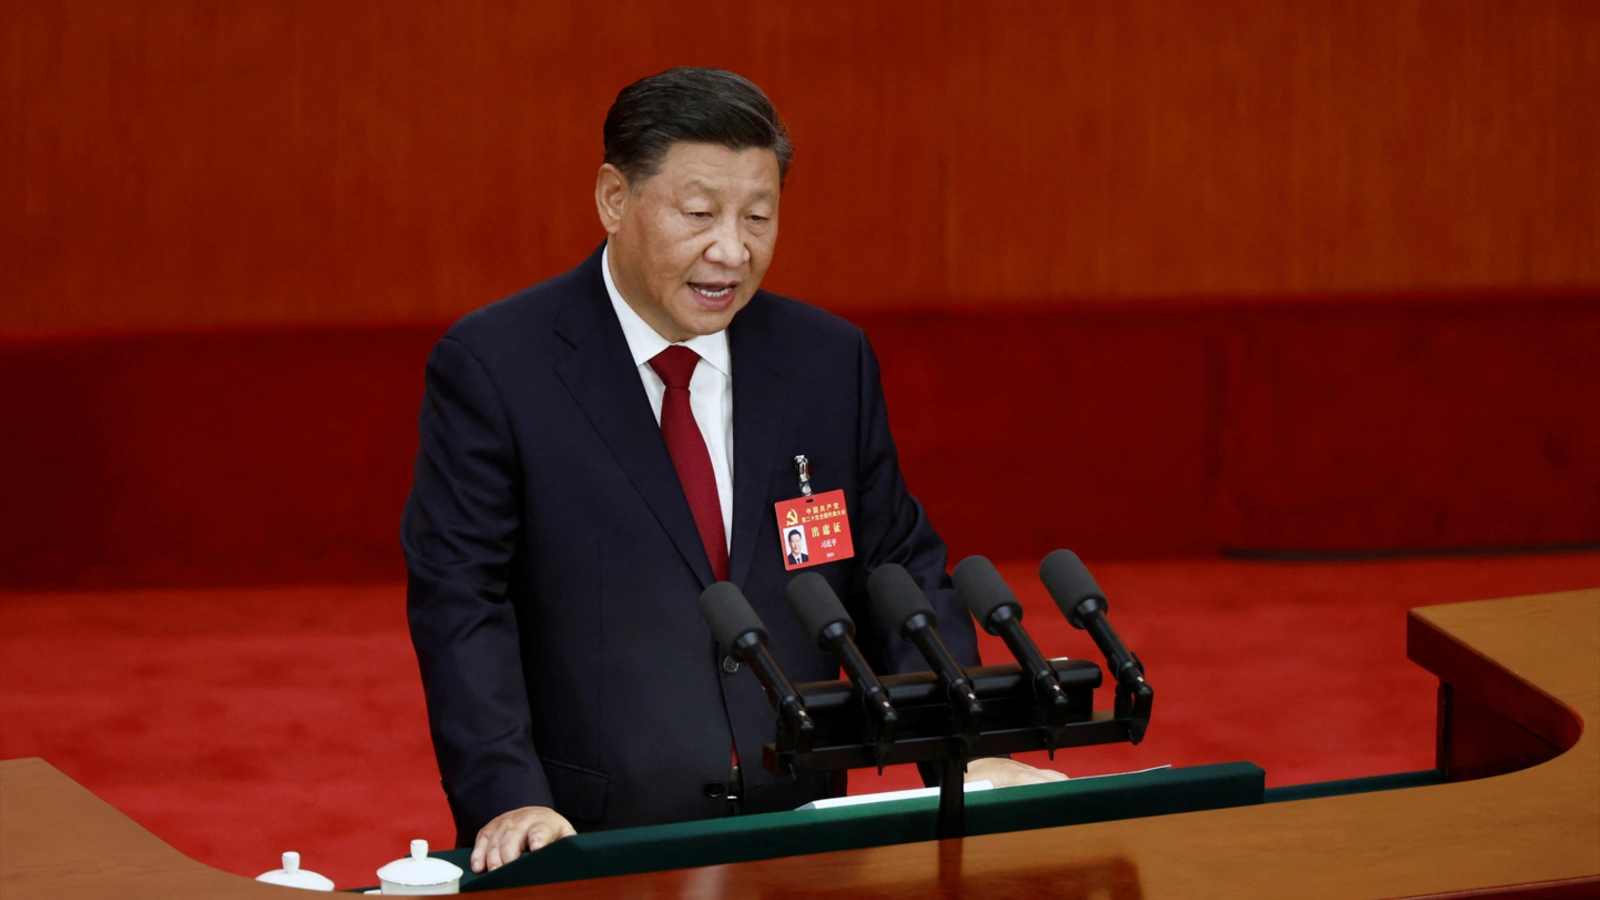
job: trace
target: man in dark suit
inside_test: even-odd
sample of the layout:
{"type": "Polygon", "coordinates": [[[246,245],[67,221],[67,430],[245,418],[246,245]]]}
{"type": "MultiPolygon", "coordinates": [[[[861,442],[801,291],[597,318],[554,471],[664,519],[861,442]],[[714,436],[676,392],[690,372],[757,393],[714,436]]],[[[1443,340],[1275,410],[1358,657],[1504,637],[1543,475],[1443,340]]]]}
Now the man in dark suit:
{"type": "MultiPolygon", "coordinates": [[[[800,495],[792,458],[804,453],[817,491],[843,490],[856,555],[816,567],[850,607],[872,666],[882,673],[926,669],[917,653],[873,618],[865,603],[865,579],[878,564],[901,563],[930,592],[945,643],[966,664],[978,663],[973,624],[949,585],[944,546],[899,475],[874,353],[860,329],[819,309],[757,289],[775,250],[781,184],[793,152],[775,109],[757,87],[731,72],[677,68],[624,88],[608,115],[595,201],[608,240],[577,268],[464,317],[439,341],[428,360],[414,483],[402,520],[410,626],[421,669],[435,750],[462,846],[473,845],[472,868],[481,872],[572,832],[792,808],[829,793],[826,777],[777,780],[756,764],[776,722],[757,681],[720,654],[696,607],[700,592],[719,579],[738,584],[771,630],[771,651],[794,682],[836,678],[835,662],[817,649],[784,604],[786,573],[774,504],[800,495]],[[809,386],[801,396],[784,389],[798,377],[809,386]]],[[[979,760],[968,775],[1006,783],[1062,777],[1003,760],[979,760]]]]}

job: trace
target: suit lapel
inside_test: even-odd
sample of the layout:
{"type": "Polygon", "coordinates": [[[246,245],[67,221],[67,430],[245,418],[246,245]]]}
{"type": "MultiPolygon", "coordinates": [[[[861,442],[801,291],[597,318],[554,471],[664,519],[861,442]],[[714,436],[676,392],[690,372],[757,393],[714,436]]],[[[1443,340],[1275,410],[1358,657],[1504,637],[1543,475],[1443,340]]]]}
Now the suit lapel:
{"type": "MultiPolygon", "coordinates": [[[[743,587],[750,569],[764,517],[774,513],[766,502],[775,467],[790,460],[780,445],[790,411],[782,392],[781,370],[775,361],[779,348],[768,319],[763,295],[759,293],[735,318],[729,330],[733,390],[734,478],[733,532],[730,555],[730,581],[743,587]]],[[[782,552],[782,547],[772,546],[769,552],[782,552]]]]}
{"type": "Polygon", "coordinates": [[[579,290],[556,319],[556,330],[574,349],[554,369],[671,540],[705,587],[713,583],[710,564],[668,450],[646,396],[624,336],[610,304],[599,269],[599,250],[575,271],[579,290]]]}

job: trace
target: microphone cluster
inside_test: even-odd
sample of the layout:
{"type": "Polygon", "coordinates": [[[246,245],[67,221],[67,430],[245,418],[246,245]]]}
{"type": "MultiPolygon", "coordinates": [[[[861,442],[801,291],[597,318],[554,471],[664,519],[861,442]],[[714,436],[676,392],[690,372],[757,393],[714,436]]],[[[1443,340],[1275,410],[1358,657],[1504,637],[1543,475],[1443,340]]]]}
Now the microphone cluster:
{"type": "Polygon", "coordinates": [[[786,588],[787,602],[817,646],[837,659],[848,680],[791,685],[767,649],[768,631],[735,584],[722,582],[705,590],[699,607],[724,652],[752,669],[779,715],[778,736],[764,754],[764,765],[775,774],[970,758],[980,755],[1098,743],[1141,740],[1148,723],[1153,695],[1140,660],[1130,652],[1107,620],[1108,601],[1077,555],[1060,549],[1047,556],[1039,568],[1043,584],[1073,627],[1088,631],[1105,658],[1117,692],[1112,715],[1093,713],[1092,691],[1101,681],[1100,667],[1084,660],[1046,659],[1022,625],[1023,607],[993,564],[980,555],[963,560],[953,571],[954,587],[982,628],[1003,640],[1017,663],[966,669],[951,654],[937,633],[937,614],[915,579],[901,566],[889,563],[873,571],[866,585],[873,609],[897,637],[914,645],[926,661],[931,672],[878,677],[855,642],[856,625],[826,580],[812,571],[796,576],[786,588]]]}
{"type": "Polygon", "coordinates": [[[1093,712],[1092,690],[1102,681],[1099,667],[1087,661],[1045,658],[1022,625],[1023,607],[992,563],[979,555],[962,561],[952,573],[955,588],[981,627],[1002,639],[1018,662],[966,669],[952,655],[937,632],[937,614],[921,587],[903,567],[890,563],[873,570],[866,585],[873,609],[897,637],[915,645],[931,671],[878,677],[855,642],[856,625],[826,580],[812,571],[796,576],[785,589],[787,602],[817,646],[837,659],[848,680],[791,685],[767,649],[768,631],[735,584],[720,582],[702,593],[699,607],[723,651],[755,672],[778,716],[776,741],[763,747],[763,766],[776,775],[826,771],[909,762],[940,763],[940,800],[936,837],[959,837],[963,829],[962,775],[967,759],[1042,748],[1053,754],[1057,747],[1142,740],[1154,698],[1141,662],[1128,650],[1107,620],[1108,601],[1075,553],[1058,549],[1040,565],[1040,579],[1072,626],[1089,632],[1105,658],[1116,687],[1115,709],[1108,715],[1093,712]]]}

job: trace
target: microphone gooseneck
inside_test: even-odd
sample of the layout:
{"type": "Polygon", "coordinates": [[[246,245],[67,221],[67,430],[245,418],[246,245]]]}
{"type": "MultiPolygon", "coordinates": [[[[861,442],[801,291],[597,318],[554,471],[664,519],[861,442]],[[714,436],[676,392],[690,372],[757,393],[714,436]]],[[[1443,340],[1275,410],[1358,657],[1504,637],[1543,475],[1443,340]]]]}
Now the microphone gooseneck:
{"type": "Polygon", "coordinates": [[[1035,724],[1044,727],[1064,725],[1069,709],[1069,703],[1052,668],[1022,625],[1023,607],[994,565],[982,555],[965,558],[954,570],[952,576],[957,591],[975,618],[988,633],[1000,636],[1024,670],[1028,672],[1035,692],[1035,724]]]}
{"type": "Polygon", "coordinates": [[[809,749],[814,726],[802,700],[767,649],[768,631],[737,586],[728,582],[719,582],[710,586],[702,593],[699,603],[700,611],[725,653],[750,666],[765,690],[769,700],[784,722],[795,732],[797,749],[809,749]]]}
{"type": "Polygon", "coordinates": [[[1072,626],[1088,632],[1106,659],[1112,675],[1118,683],[1127,686],[1144,683],[1144,671],[1142,665],[1128,650],[1105,616],[1109,606],[1104,594],[1077,555],[1062,548],[1051,553],[1041,562],[1039,573],[1042,582],[1072,626]]]}
{"type": "Polygon", "coordinates": [[[904,568],[896,564],[886,564],[874,571],[868,580],[868,592],[875,609],[893,631],[916,646],[938,678],[948,697],[956,732],[970,745],[981,731],[982,706],[964,671],[936,632],[936,614],[921,588],[904,568]]]}
{"type": "Polygon", "coordinates": [[[864,742],[872,745],[880,770],[893,742],[898,716],[883,685],[871,669],[853,638],[856,626],[825,578],[815,572],[806,572],[794,578],[786,588],[786,597],[790,606],[819,647],[833,655],[841,664],[866,715],[866,731],[864,742]]]}

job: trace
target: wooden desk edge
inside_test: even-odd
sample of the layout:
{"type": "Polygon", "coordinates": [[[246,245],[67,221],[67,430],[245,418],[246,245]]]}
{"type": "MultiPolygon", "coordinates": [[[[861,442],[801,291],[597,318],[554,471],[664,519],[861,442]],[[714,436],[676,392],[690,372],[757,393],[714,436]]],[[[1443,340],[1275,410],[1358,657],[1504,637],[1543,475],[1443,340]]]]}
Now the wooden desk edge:
{"type": "MultiPolygon", "coordinates": [[[[1494,710],[1563,750],[1570,750],[1577,744],[1584,730],[1583,718],[1577,710],[1540,686],[1519,676],[1440,624],[1437,619],[1441,614],[1448,619],[1452,609],[1502,601],[1480,601],[1476,604],[1458,604],[1418,608],[1409,611],[1407,619],[1407,657],[1439,677],[1444,682],[1466,690],[1494,710]]],[[[1583,595],[1587,592],[1568,592],[1520,599],[1532,600],[1583,595]]],[[[1600,601],[1595,612],[1600,616],[1600,601]]]]}

